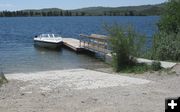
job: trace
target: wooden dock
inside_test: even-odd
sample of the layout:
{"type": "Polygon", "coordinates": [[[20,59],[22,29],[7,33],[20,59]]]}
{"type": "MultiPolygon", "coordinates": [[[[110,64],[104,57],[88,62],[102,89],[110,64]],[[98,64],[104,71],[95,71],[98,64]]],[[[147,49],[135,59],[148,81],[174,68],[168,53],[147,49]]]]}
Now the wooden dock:
{"type": "Polygon", "coordinates": [[[80,37],[80,39],[68,38],[63,38],[63,45],[68,48],[69,48],[74,51],[78,52],[83,51],[89,51],[94,53],[101,54],[105,55],[110,53],[111,52],[108,48],[108,44],[109,38],[107,36],[95,34],[87,35],[80,34],[81,39],[80,37]]]}
{"type": "Polygon", "coordinates": [[[91,39],[91,42],[86,40],[87,41],[83,40],[79,40],[74,38],[63,38],[63,43],[64,47],[68,48],[76,52],[87,51],[93,52],[96,53],[106,54],[110,53],[110,50],[107,49],[107,43],[104,43],[103,41],[103,43],[96,40],[92,41],[91,39]]]}
{"type": "Polygon", "coordinates": [[[91,39],[92,38],[88,39],[83,40],[85,39],[83,38],[79,39],[71,38],[63,38],[63,46],[67,48],[76,52],[77,53],[89,53],[87,54],[91,53],[99,55],[101,55],[104,60],[108,63],[112,61],[112,56],[110,54],[111,51],[107,49],[107,43],[108,45],[107,41],[103,41],[106,39],[102,39],[100,40],[96,38],[94,39],[95,38],[91,39]]]}
{"type": "Polygon", "coordinates": [[[81,38],[80,42],[80,46],[87,50],[92,51],[90,52],[94,52],[96,53],[105,55],[110,53],[112,52],[108,49],[109,45],[108,46],[109,37],[108,37],[104,35],[100,35],[96,34],[86,35],[80,34],[81,38]]]}
{"type": "Polygon", "coordinates": [[[80,46],[80,40],[72,38],[63,38],[63,45],[68,48],[76,52],[84,51],[82,50],[85,49],[80,46]]]}

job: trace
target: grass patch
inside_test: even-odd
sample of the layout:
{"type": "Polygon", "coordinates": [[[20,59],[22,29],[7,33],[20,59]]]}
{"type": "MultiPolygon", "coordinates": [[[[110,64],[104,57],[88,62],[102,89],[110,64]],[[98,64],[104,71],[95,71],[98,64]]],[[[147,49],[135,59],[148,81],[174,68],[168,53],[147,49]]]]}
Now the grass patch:
{"type": "Polygon", "coordinates": [[[1,86],[6,83],[8,82],[8,81],[4,75],[4,73],[2,71],[0,74],[0,86],[1,86]]]}
{"type": "Polygon", "coordinates": [[[148,65],[144,63],[135,63],[134,65],[126,66],[120,69],[122,70],[119,72],[124,73],[132,73],[141,74],[145,72],[146,72],[150,71],[148,72],[159,71],[159,72],[166,71],[166,72],[169,71],[167,72],[172,71],[170,69],[166,69],[162,68],[160,62],[153,62],[152,65],[148,65]]]}
{"type": "Polygon", "coordinates": [[[153,70],[150,68],[153,68],[149,65],[143,64],[137,64],[133,66],[126,66],[123,68],[122,68],[120,72],[125,73],[134,73],[138,74],[142,73],[153,70]]]}

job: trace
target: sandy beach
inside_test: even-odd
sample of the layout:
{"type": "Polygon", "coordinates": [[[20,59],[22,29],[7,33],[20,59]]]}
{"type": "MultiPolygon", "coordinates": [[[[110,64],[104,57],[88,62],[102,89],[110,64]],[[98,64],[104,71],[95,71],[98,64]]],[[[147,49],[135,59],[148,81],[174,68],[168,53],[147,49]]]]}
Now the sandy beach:
{"type": "Polygon", "coordinates": [[[180,92],[180,65],[178,65],[170,71],[162,72],[156,72],[140,74],[126,74],[120,73],[118,74],[110,72],[100,72],[104,70],[102,69],[95,70],[81,69],[82,68],[76,69],[62,70],[50,71],[46,71],[30,73],[5,74],[9,82],[0,88],[0,112],[154,112],[163,112],[165,108],[165,98],[171,97],[175,97],[179,96],[180,92]]]}

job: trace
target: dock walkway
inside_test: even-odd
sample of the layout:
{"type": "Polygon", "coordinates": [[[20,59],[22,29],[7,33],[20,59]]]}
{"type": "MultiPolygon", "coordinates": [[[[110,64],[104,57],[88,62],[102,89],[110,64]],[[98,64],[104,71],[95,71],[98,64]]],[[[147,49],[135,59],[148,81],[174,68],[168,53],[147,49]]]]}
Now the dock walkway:
{"type": "MultiPolygon", "coordinates": [[[[105,38],[96,37],[96,36],[94,33],[93,36],[80,35],[81,37],[80,39],[70,38],[63,38],[63,43],[64,47],[66,47],[76,52],[87,51],[89,51],[95,53],[99,53],[105,55],[110,53],[110,50],[107,49],[107,44],[108,46],[107,39],[108,38],[103,37],[105,38]]],[[[102,35],[97,35],[100,36],[102,35]]]]}
{"type": "Polygon", "coordinates": [[[78,53],[83,52],[90,52],[103,56],[101,57],[105,57],[104,58],[107,63],[112,61],[112,56],[111,58],[110,50],[107,49],[107,41],[103,41],[106,39],[101,39],[100,41],[96,38],[93,37],[93,39],[90,37],[91,38],[87,37],[89,38],[84,40],[84,38],[83,38],[79,40],[80,39],[70,38],[63,38],[63,43],[64,47],[68,48],[78,53]]]}
{"type": "Polygon", "coordinates": [[[68,48],[71,48],[69,49],[76,51],[74,52],[79,52],[83,50],[83,49],[80,45],[80,40],[72,38],[63,38],[63,45],[68,48]]]}

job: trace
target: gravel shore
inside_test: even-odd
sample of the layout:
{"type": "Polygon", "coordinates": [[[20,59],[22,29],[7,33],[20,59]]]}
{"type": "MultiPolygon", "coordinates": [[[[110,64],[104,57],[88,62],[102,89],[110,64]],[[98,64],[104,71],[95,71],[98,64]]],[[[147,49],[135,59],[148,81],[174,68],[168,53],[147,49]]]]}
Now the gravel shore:
{"type": "Polygon", "coordinates": [[[0,112],[154,112],[160,112],[164,111],[165,107],[165,98],[170,97],[175,97],[180,96],[180,79],[179,75],[180,71],[180,65],[178,65],[169,72],[158,72],[139,74],[124,74],[106,73],[95,70],[79,69],[63,70],[29,73],[25,73],[7,74],[6,76],[9,82],[0,88],[0,112]]]}

